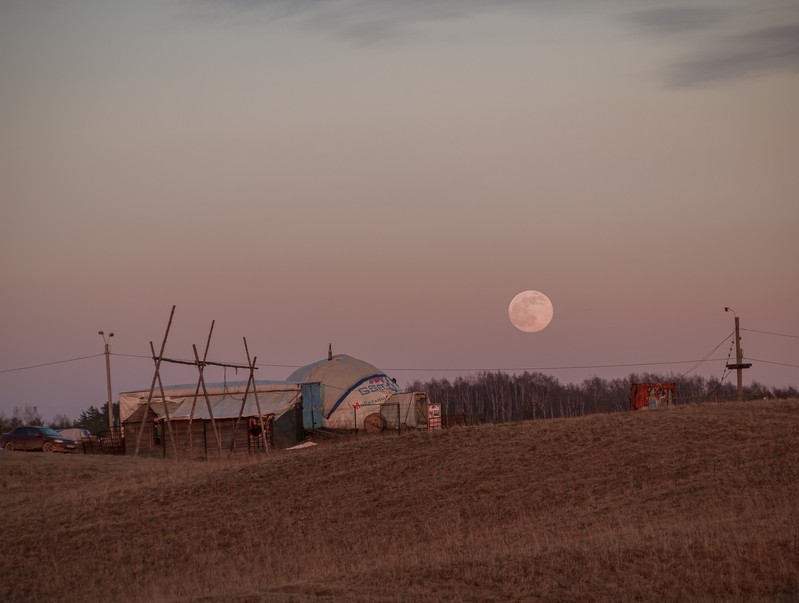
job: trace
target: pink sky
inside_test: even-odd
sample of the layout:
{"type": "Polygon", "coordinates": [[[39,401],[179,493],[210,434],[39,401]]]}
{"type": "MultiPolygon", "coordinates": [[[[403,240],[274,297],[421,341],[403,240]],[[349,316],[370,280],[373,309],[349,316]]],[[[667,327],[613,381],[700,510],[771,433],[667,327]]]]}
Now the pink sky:
{"type": "MultiPolygon", "coordinates": [[[[48,419],[58,412],[70,416],[105,401],[105,371],[102,357],[26,370],[13,369],[102,353],[98,330],[114,331],[113,353],[147,356],[151,339],[158,347],[172,304],[178,305],[168,355],[191,358],[191,343],[203,346],[211,320],[217,320],[211,358],[243,363],[243,335],[262,364],[298,366],[324,357],[328,345],[383,368],[402,384],[413,378],[452,377],[466,373],[400,369],[589,367],[545,370],[563,381],[627,376],[632,371],[683,372],[690,364],[609,368],[600,365],[688,361],[702,358],[732,330],[731,305],[741,318],[744,331],[744,353],[754,360],[744,382],[799,386],[799,284],[796,247],[799,138],[799,8],[779,1],[702,3],[562,2],[430,3],[344,0],[298,5],[280,1],[77,2],[5,3],[0,6],[0,128],[2,322],[0,334],[0,413],[35,404],[48,419]],[[544,292],[555,306],[553,322],[540,333],[522,334],[508,320],[507,305],[516,294],[529,288],[544,292]]],[[[113,356],[113,392],[149,387],[153,367],[147,359],[113,356]]],[[[705,363],[697,373],[721,378],[724,359],[705,363]]],[[[292,368],[263,366],[260,378],[285,378],[292,368]]],[[[164,373],[167,383],[193,381],[193,372],[164,373]]],[[[726,342],[712,358],[727,358],[726,342]]]]}

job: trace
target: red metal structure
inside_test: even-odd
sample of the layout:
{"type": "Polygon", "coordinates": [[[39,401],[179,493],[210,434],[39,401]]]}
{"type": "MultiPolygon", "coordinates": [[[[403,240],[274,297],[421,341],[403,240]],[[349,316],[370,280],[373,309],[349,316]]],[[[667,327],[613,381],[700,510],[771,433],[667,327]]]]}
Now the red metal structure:
{"type": "Polygon", "coordinates": [[[675,403],[676,383],[631,383],[630,406],[630,410],[637,410],[671,405],[675,403]]]}

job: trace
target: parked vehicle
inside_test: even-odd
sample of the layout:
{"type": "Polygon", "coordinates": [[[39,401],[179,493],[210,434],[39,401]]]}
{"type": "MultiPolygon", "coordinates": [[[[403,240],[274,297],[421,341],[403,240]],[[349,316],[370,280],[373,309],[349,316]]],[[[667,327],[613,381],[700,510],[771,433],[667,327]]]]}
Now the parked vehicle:
{"type": "Polygon", "coordinates": [[[99,442],[99,437],[90,433],[88,429],[80,428],[68,428],[58,430],[62,436],[73,440],[79,443],[83,441],[93,443],[99,442]]]}
{"type": "Polygon", "coordinates": [[[41,426],[22,426],[0,435],[0,447],[7,451],[29,451],[40,450],[44,452],[72,452],[77,450],[79,444],[71,439],[50,428],[41,426]]]}

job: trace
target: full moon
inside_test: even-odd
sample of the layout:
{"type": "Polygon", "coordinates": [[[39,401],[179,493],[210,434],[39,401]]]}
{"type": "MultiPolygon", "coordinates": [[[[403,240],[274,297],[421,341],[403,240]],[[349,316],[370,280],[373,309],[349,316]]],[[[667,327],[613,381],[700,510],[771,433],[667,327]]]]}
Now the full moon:
{"type": "Polygon", "coordinates": [[[520,293],[513,298],[509,305],[508,312],[510,320],[517,329],[526,332],[537,332],[547,327],[553,317],[554,310],[550,299],[545,295],[537,291],[528,290],[520,293]]]}

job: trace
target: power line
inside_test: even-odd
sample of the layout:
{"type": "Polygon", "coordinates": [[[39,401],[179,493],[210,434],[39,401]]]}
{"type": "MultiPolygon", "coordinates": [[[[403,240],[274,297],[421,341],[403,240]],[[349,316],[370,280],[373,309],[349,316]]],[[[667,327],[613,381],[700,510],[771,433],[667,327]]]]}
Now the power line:
{"type": "MultiPolygon", "coordinates": [[[[661,366],[687,364],[694,364],[691,368],[680,376],[680,379],[706,362],[726,360],[722,358],[709,358],[729,337],[728,335],[704,357],[698,360],[685,360],[636,363],[542,366],[532,367],[437,367],[433,368],[425,367],[387,367],[382,370],[396,372],[503,372],[567,370],[613,368],[626,368],[650,366],[661,366]]],[[[99,357],[104,354],[96,354],[88,356],[73,358],[16,368],[0,370],[0,374],[73,362],[99,357]]],[[[292,365],[259,363],[255,366],[270,368],[299,368],[304,365],[292,365]]],[[[759,359],[749,358],[753,361],[789,367],[799,368],[799,365],[759,359]]],[[[110,353],[114,356],[152,360],[151,356],[132,354],[110,353]]]]}
{"type": "Polygon", "coordinates": [[[103,356],[103,354],[95,354],[93,355],[68,359],[33,365],[28,366],[9,369],[0,370],[0,373],[5,373],[25,370],[49,366],[58,364],[67,363],[103,356]]]}
{"type": "MultiPolygon", "coordinates": [[[[418,367],[414,368],[400,367],[386,367],[382,370],[400,372],[404,371],[411,372],[469,372],[492,371],[529,371],[610,368],[617,368],[647,366],[674,365],[681,364],[702,363],[708,361],[724,360],[724,358],[709,358],[707,356],[699,360],[685,360],[660,362],[605,364],[589,365],[552,366],[532,367],[450,367],[426,368],[418,367]]],[[[293,365],[258,363],[255,366],[273,368],[299,368],[305,365],[293,365]]],[[[153,359],[149,356],[113,353],[112,355],[136,358],[153,359]]],[[[720,346],[716,346],[710,353],[712,353],[720,346]]]]}
{"type": "Polygon", "coordinates": [[[799,368],[799,365],[795,364],[784,363],[753,358],[749,357],[748,360],[765,363],[765,364],[769,364],[790,367],[799,368]]]}
{"type": "MultiPolygon", "coordinates": [[[[257,363],[256,366],[261,367],[288,368],[299,368],[305,365],[268,364],[262,363],[257,363]]],[[[128,354],[116,353],[112,352],[111,355],[116,356],[152,360],[152,356],[132,354],[128,354]]],[[[176,359],[182,362],[186,362],[190,364],[196,364],[196,360],[187,360],[176,359]]],[[[227,364],[235,364],[230,362],[227,364]]]]}
{"type": "Polygon", "coordinates": [[[704,358],[698,361],[684,373],[679,377],[680,380],[686,376],[686,375],[694,370],[709,359],[710,355],[711,355],[726,341],[733,335],[734,331],[728,335],[723,338],[704,358]]]}
{"type": "Polygon", "coordinates": [[[723,385],[725,380],[731,373],[731,369],[729,368],[730,362],[735,344],[734,338],[730,343],[730,347],[728,352],[728,356],[725,362],[725,367],[722,373],[722,375],[718,383],[711,393],[710,391],[710,396],[714,395],[720,390],[723,385]]]}
{"type": "Polygon", "coordinates": [[[799,335],[794,335],[767,331],[751,329],[742,328],[739,330],[753,332],[777,336],[799,339],[799,335]]]}
{"type": "Polygon", "coordinates": [[[685,364],[715,360],[723,360],[723,358],[707,359],[707,358],[700,361],[694,360],[669,361],[663,362],[635,363],[588,365],[551,366],[533,367],[466,368],[389,368],[383,369],[389,371],[415,371],[444,372],[448,371],[455,372],[506,371],[510,372],[517,371],[532,371],[555,370],[606,368],[617,368],[647,366],[653,366],[685,364]]]}

